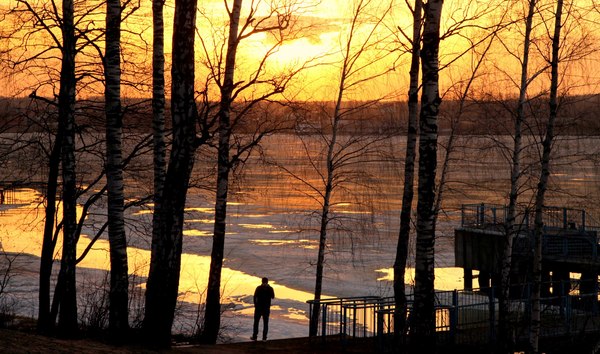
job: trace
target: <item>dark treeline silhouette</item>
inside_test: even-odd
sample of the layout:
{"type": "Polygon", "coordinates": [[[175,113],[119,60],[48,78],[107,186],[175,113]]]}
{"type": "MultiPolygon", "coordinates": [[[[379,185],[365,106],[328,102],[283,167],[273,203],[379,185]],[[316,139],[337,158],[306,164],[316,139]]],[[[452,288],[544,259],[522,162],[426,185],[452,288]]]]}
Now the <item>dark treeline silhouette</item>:
{"type": "MultiPolygon", "coordinates": [[[[349,115],[339,134],[377,134],[393,132],[398,135],[406,135],[406,122],[408,115],[406,101],[388,101],[373,104],[349,115]]],[[[468,108],[464,111],[458,132],[463,135],[510,134],[512,127],[512,119],[506,108],[517,107],[517,99],[506,99],[502,100],[484,98],[476,101],[471,100],[463,104],[468,108]]],[[[596,108],[600,103],[600,95],[580,95],[563,98],[563,113],[556,123],[556,130],[562,135],[596,135],[600,128],[600,114],[596,108]]],[[[308,134],[327,129],[328,109],[334,110],[334,102],[324,102],[312,101],[288,103],[284,106],[269,105],[267,114],[274,115],[277,121],[287,120],[297,133],[308,134]]],[[[31,125],[22,113],[29,111],[30,98],[0,98],[0,119],[3,123],[3,131],[8,132],[35,131],[36,127],[31,125]]],[[[148,133],[152,130],[151,109],[151,101],[147,99],[123,98],[123,104],[127,118],[124,122],[124,129],[133,132],[148,133]]],[[[104,127],[104,119],[103,102],[101,98],[78,101],[76,107],[78,114],[78,127],[83,130],[87,128],[100,129],[104,127]]],[[[459,108],[460,101],[444,100],[440,108],[440,135],[444,135],[450,130],[450,122],[443,119],[459,108]]],[[[534,113],[531,119],[548,115],[547,97],[542,96],[529,101],[527,109],[534,113]]],[[[252,119],[247,119],[244,123],[234,127],[238,133],[252,133],[257,128],[252,125],[252,119]]],[[[539,131],[525,132],[537,134],[545,129],[544,124],[537,126],[539,131]]],[[[358,106],[361,102],[351,101],[345,104],[358,106]]],[[[170,102],[167,101],[166,114],[170,114],[170,102]]],[[[260,122],[262,118],[257,116],[256,123],[260,122]]],[[[256,112],[265,112],[258,108],[256,112]]],[[[170,127],[170,122],[166,121],[167,126],[170,127]]],[[[261,103],[266,107],[269,103],[261,103]]]]}

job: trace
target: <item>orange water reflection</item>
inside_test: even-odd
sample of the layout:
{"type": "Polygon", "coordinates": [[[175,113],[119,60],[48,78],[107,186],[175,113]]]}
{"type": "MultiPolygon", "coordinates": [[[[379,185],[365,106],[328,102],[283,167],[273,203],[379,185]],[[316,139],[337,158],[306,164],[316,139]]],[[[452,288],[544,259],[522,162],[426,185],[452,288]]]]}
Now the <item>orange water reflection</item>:
{"type": "Polygon", "coordinates": [[[250,242],[255,244],[271,246],[295,245],[298,245],[298,247],[306,249],[316,249],[318,246],[318,241],[312,240],[302,239],[296,240],[292,240],[276,239],[278,240],[271,239],[267,240],[263,239],[251,239],[250,242]]]}
{"type": "Polygon", "coordinates": [[[272,229],[274,226],[270,224],[239,224],[237,225],[244,228],[255,229],[272,229]]]}
{"type": "Polygon", "coordinates": [[[183,235],[186,236],[196,237],[201,236],[212,236],[213,233],[209,231],[198,230],[194,229],[183,230],[183,235]]]}
{"type": "MultiPolygon", "coordinates": [[[[0,217],[0,241],[5,252],[29,254],[37,257],[41,252],[41,237],[43,229],[44,207],[38,202],[39,196],[35,191],[23,190],[18,193],[20,204],[2,205],[0,217]]],[[[207,281],[211,257],[184,253],[181,260],[180,300],[195,303],[202,301],[202,295],[207,286],[207,281]]],[[[222,275],[222,293],[224,297],[223,302],[247,305],[251,305],[251,296],[262,279],[240,271],[224,268],[222,275]]],[[[107,239],[98,239],[85,258],[79,263],[79,267],[103,270],[110,269],[109,246],[107,239]]],[[[128,250],[129,272],[139,277],[146,277],[149,269],[150,251],[129,246],[128,250]]],[[[303,302],[314,297],[311,293],[293,289],[276,283],[271,282],[279,300],[290,300],[303,302]]],[[[78,255],[82,254],[91,241],[90,236],[84,233],[80,238],[77,248],[78,255]]],[[[196,230],[186,230],[186,236],[208,236],[207,232],[196,230]]],[[[297,310],[290,309],[290,313],[284,316],[291,318],[297,317],[297,310]]],[[[59,239],[56,246],[60,247],[62,241],[59,239]]],[[[33,269],[37,269],[38,265],[31,264],[33,269]]],[[[56,255],[60,254],[60,249],[56,249],[56,255]]],[[[197,210],[205,208],[189,208],[197,210]]]]}
{"type": "MultiPolygon", "coordinates": [[[[463,269],[456,267],[437,267],[435,270],[435,274],[434,287],[439,290],[449,290],[462,289],[464,288],[463,269]]],[[[393,281],[393,268],[387,268],[383,269],[378,269],[377,272],[383,274],[377,279],[380,281],[393,281]]],[[[405,283],[408,284],[414,284],[414,268],[406,268],[405,283]]]]}

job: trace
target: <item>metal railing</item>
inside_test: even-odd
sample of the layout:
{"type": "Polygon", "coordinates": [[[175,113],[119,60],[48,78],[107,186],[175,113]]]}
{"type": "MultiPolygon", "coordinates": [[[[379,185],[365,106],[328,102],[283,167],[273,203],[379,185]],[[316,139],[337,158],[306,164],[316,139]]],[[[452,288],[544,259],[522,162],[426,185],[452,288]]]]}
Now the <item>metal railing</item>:
{"type": "Polygon", "coordinates": [[[461,206],[461,226],[466,227],[482,227],[496,225],[500,226],[504,224],[506,220],[507,208],[506,206],[497,204],[486,204],[483,203],[479,204],[466,204],[461,206]]]}
{"type": "Polygon", "coordinates": [[[564,235],[546,234],[543,237],[542,246],[542,250],[544,257],[560,257],[564,258],[571,257],[576,257],[579,259],[593,260],[597,259],[598,253],[598,241],[595,232],[591,233],[575,234],[565,237],[564,235]]]}
{"type": "MultiPolygon", "coordinates": [[[[600,229],[597,222],[583,209],[576,209],[563,207],[549,206],[543,207],[543,224],[545,228],[566,229],[584,231],[595,231],[600,229]]],[[[504,225],[507,217],[507,206],[498,204],[489,204],[482,203],[478,204],[466,204],[461,206],[461,223],[462,227],[474,227],[481,228],[504,225]]],[[[534,227],[534,211],[530,209],[519,211],[515,223],[522,226],[522,228],[529,229],[534,227]]]]}
{"type": "MultiPolygon", "coordinates": [[[[436,340],[438,345],[490,345],[497,341],[499,304],[495,288],[471,290],[437,291],[435,295],[435,322],[436,340]]],[[[327,299],[320,301],[308,301],[311,315],[314,311],[320,311],[320,329],[315,335],[325,341],[327,337],[339,337],[343,344],[358,338],[372,338],[376,342],[378,352],[385,352],[394,345],[394,325],[395,307],[393,298],[368,296],[364,297],[327,299]]],[[[547,337],[594,332],[600,332],[600,309],[597,290],[581,294],[577,280],[565,283],[557,282],[542,283],[544,294],[540,300],[542,313],[541,336],[547,337]]],[[[520,285],[519,291],[512,292],[509,301],[509,327],[517,340],[526,341],[529,334],[529,316],[531,305],[530,284],[520,285]]],[[[411,314],[414,301],[411,293],[407,298],[408,307],[406,320],[410,329],[411,314]]]]}
{"type": "Polygon", "coordinates": [[[322,337],[323,341],[328,336],[344,336],[349,335],[353,337],[372,337],[376,330],[376,326],[374,313],[379,309],[380,303],[384,302],[383,298],[374,296],[363,296],[361,297],[335,298],[328,298],[318,301],[310,300],[306,302],[309,304],[309,318],[311,319],[310,328],[317,330],[316,335],[322,337]],[[318,319],[319,323],[314,323],[314,319],[315,311],[318,311],[318,319]]]}

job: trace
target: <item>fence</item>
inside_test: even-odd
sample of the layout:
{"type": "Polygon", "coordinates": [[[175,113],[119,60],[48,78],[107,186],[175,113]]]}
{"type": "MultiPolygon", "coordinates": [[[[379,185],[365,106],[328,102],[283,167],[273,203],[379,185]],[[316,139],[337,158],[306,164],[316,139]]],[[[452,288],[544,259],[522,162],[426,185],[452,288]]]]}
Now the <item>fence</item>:
{"type": "Polygon", "coordinates": [[[311,323],[311,328],[317,329],[317,336],[319,336],[324,340],[329,336],[334,336],[339,335],[343,337],[348,335],[355,338],[366,337],[373,337],[376,332],[376,319],[375,312],[388,304],[393,303],[393,298],[384,298],[373,296],[365,296],[363,297],[335,298],[322,299],[318,301],[311,300],[307,302],[309,305],[309,318],[313,320],[314,311],[318,311],[320,325],[315,323],[311,323]]]}
{"type": "Polygon", "coordinates": [[[570,257],[574,257],[579,261],[592,261],[597,259],[598,255],[598,242],[596,233],[595,231],[576,234],[571,234],[567,236],[559,234],[545,234],[543,237],[542,246],[542,250],[544,257],[560,257],[565,258],[570,257]]]}
{"type": "MultiPolygon", "coordinates": [[[[546,206],[543,210],[542,220],[544,227],[558,229],[567,229],[583,231],[595,231],[600,229],[599,224],[585,210],[562,207],[546,206]]],[[[479,227],[502,226],[506,221],[508,208],[504,205],[494,204],[482,204],[468,204],[462,205],[461,212],[461,225],[464,227],[479,227]]],[[[518,216],[514,223],[526,229],[534,227],[534,210],[530,209],[518,211],[518,216]]]]}
{"type": "Polygon", "coordinates": [[[15,202],[15,191],[12,189],[5,189],[0,187],[0,205],[5,204],[14,204],[15,202]]]}
{"type": "MultiPolygon", "coordinates": [[[[435,292],[435,322],[436,340],[438,345],[491,345],[497,341],[499,304],[494,287],[486,289],[443,291],[435,292]]],[[[389,297],[370,297],[361,297],[326,299],[318,302],[308,301],[310,315],[315,311],[320,311],[320,330],[315,334],[324,341],[338,336],[344,344],[360,338],[373,338],[377,342],[377,352],[385,352],[393,347],[395,300],[389,297]]],[[[597,290],[587,294],[580,294],[578,281],[563,283],[542,283],[545,294],[540,301],[541,309],[541,337],[545,338],[593,332],[600,333],[600,315],[597,290]],[[554,293],[567,295],[552,295],[554,293]]],[[[529,332],[529,315],[531,306],[530,283],[521,286],[518,296],[513,293],[509,302],[508,327],[517,341],[526,342],[529,332]]],[[[407,321],[409,328],[413,301],[412,293],[408,298],[407,321]]]]}

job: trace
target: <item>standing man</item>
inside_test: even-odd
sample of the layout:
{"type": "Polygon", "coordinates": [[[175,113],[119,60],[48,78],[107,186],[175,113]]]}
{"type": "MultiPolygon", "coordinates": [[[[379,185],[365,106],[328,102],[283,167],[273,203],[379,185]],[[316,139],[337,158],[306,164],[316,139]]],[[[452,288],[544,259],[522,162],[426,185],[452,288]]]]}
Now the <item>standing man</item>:
{"type": "Polygon", "coordinates": [[[268,278],[264,277],[262,279],[262,284],[256,288],[253,299],[255,308],[254,317],[253,336],[252,334],[251,340],[256,341],[257,339],[259,322],[261,317],[263,318],[263,341],[267,341],[268,326],[271,302],[274,297],[274,291],[272,287],[268,284],[268,278]]]}

